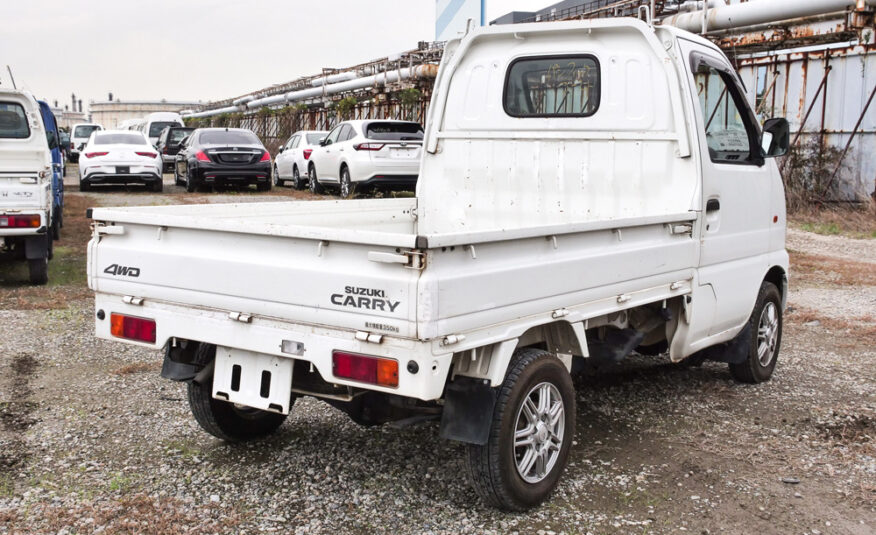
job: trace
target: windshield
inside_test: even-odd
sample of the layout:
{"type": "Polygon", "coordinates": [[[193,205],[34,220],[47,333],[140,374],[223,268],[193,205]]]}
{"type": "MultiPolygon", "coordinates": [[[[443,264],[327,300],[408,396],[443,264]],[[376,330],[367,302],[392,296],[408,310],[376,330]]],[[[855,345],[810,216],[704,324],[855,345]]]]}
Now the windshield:
{"type": "Polygon", "coordinates": [[[201,144],[227,144],[231,145],[238,144],[260,144],[260,142],[254,134],[248,131],[233,131],[209,131],[201,133],[199,140],[201,144]]]}
{"type": "Polygon", "coordinates": [[[24,139],[30,137],[30,131],[25,112],[23,108],[20,104],[11,102],[0,102],[0,138],[7,138],[24,139]]]}
{"type": "Polygon", "coordinates": [[[94,131],[99,129],[99,126],[89,125],[84,125],[78,126],[74,129],[73,138],[88,138],[94,131]]]}
{"type": "Polygon", "coordinates": [[[391,140],[400,141],[411,140],[415,141],[423,139],[423,128],[417,123],[372,122],[367,125],[365,135],[368,139],[381,140],[391,140]]]}
{"type": "Polygon", "coordinates": [[[172,143],[174,144],[178,143],[188,135],[193,130],[189,129],[175,129],[170,131],[169,136],[168,143],[172,143]]]}
{"type": "Polygon", "coordinates": [[[134,134],[124,134],[121,133],[117,134],[99,134],[95,136],[93,143],[95,145],[124,144],[133,145],[144,145],[148,144],[142,135],[134,134]]]}
{"type": "Polygon", "coordinates": [[[307,143],[311,145],[317,145],[322,138],[326,136],[326,132],[321,132],[319,133],[312,133],[306,134],[307,143]]]}
{"type": "Polygon", "coordinates": [[[158,137],[163,129],[167,127],[175,126],[179,126],[179,123],[175,121],[161,121],[157,122],[150,123],[149,133],[149,137],[158,137]]]}

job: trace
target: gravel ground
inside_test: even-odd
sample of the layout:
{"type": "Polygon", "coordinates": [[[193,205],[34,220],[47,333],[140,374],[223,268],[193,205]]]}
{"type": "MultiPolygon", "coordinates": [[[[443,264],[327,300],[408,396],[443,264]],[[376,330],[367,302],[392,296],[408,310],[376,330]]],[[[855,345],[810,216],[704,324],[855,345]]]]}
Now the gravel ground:
{"type": "MultiPolygon", "coordinates": [[[[161,353],[94,338],[90,300],[77,298],[51,309],[0,309],[0,510],[0,533],[535,533],[677,533],[876,534],[876,354],[869,334],[788,315],[778,369],[772,381],[758,386],[734,384],[725,366],[709,362],[699,367],[673,365],[664,358],[633,357],[620,366],[576,378],[578,396],[577,429],[570,463],[558,491],[548,503],[526,514],[505,514],[483,507],[462,476],[465,446],[441,440],[434,422],[401,429],[357,426],[340,412],[314,399],[298,399],[287,422],[271,438],[243,445],[228,445],[202,432],[189,414],[184,386],[159,379],[161,353]]],[[[829,311],[873,307],[858,287],[810,285],[803,276],[791,297],[792,308],[804,294],[829,311]]],[[[789,248],[840,258],[863,258],[873,250],[872,240],[852,243],[793,231],[789,248]]],[[[158,194],[88,193],[93,204],[109,204],[121,195],[130,203],[145,204],[158,194]]],[[[169,202],[195,202],[171,190],[160,198],[169,202]]],[[[263,200],[259,195],[242,193],[226,197],[263,200]]]]}

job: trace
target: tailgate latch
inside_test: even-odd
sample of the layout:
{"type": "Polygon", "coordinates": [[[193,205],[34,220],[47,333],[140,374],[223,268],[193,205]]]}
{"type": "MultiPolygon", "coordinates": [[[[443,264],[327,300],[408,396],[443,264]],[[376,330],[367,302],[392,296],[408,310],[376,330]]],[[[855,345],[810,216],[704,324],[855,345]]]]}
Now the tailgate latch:
{"type": "Polygon", "coordinates": [[[125,234],[125,227],[120,225],[107,225],[103,223],[94,223],[93,228],[98,236],[103,235],[121,235],[125,234]]]}
{"type": "Polygon", "coordinates": [[[239,312],[229,312],[228,315],[229,319],[243,323],[247,323],[248,324],[252,322],[252,315],[239,312]]]}

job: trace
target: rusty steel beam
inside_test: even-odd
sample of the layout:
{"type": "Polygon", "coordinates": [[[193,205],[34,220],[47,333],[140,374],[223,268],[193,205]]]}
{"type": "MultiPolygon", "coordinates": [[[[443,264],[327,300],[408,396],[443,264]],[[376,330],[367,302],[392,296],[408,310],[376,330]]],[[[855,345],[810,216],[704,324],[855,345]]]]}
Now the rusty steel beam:
{"type": "MultiPolygon", "coordinates": [[[[818,98],[826,84],[828,76],[832,67],[828,66],[815,94],[806,112],[798,130],[790,145],[791,147],[795,146],[801,135],[811,112],[818,98]]],[[[787,161],[785,157],[780,167],[780,172],[784,170],[785,165],[787,161]]]]}

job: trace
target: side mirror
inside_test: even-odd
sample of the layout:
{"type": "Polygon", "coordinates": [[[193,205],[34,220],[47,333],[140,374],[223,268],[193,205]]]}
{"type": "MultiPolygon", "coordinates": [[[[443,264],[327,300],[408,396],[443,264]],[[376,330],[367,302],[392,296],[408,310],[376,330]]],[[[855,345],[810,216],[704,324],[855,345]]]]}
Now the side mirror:
{"type": "Polygon", "coordinates": [[[785,155],[789,151],[790,145],[790,128],[786,119],[782,118],[771,118],[766,121],[763,126],[763,132],[761,142],[762,149],[765,157],[776,157],[785,155]]]}
{"type": "Polygon", "coordinates": [[[278,154],[283,152],[284,151],[284,147],[281,146],[278,150],[278,154]]]}
{"type": "Polygon", "coordinates": [[[324,138],[320,138],[319,143],[320,146],[325,146],[327,141],[327,138],[323,137],[324,138]]]}

